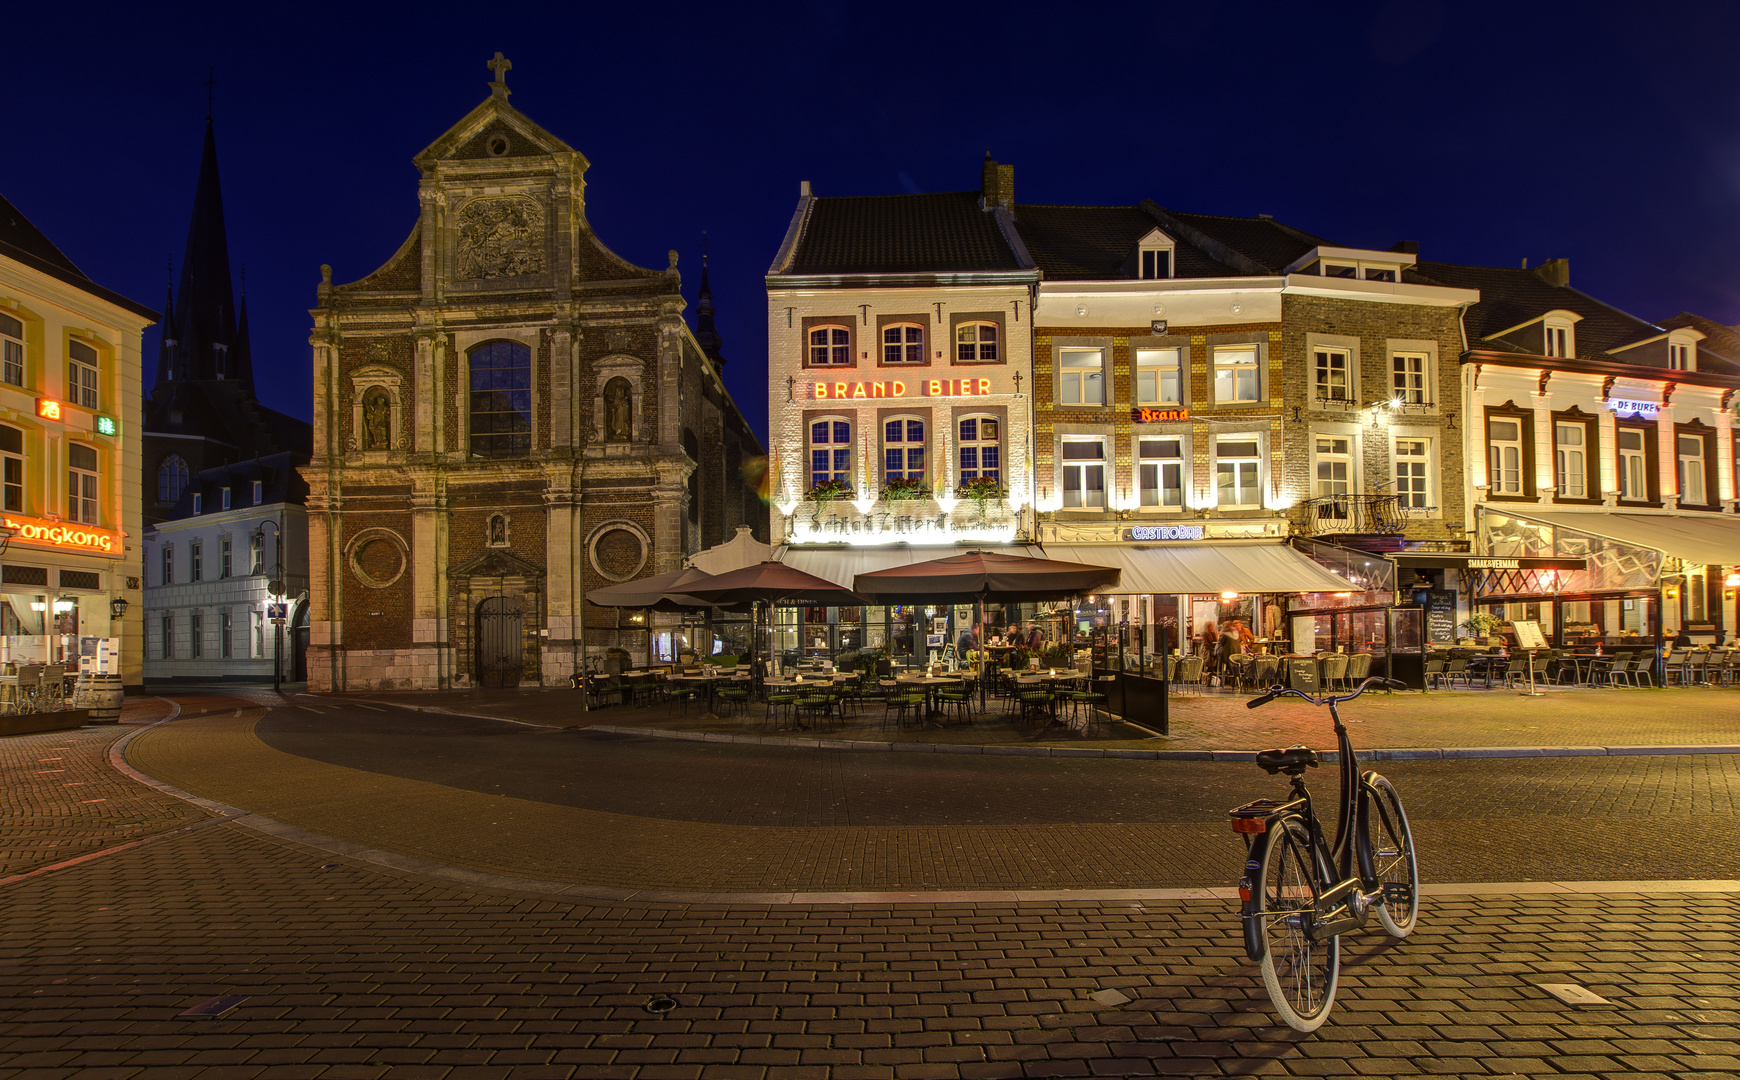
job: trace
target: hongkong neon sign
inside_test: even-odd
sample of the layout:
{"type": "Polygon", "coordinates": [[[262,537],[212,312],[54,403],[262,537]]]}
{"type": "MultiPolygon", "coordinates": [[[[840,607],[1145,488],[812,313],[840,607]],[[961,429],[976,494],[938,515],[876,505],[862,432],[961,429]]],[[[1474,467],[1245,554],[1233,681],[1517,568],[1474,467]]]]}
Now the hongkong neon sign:
{"type": "Polygon", "coordinates": [[[109,532],[47,521],[6,515],[1,521],[13,540],[29,543],[46,544],[58,547],[112,553],[116,546],[116,537],[109,532]]]}
{"type": "Polygon", "coordinates": [[[812,397],[818,400],[897,398],[912,396],[942,397],[949,396],[986,396],[993,393],[991,378],[972,379],[940,379],[918,380],[911,384],[901,380],[855,381],[818,381],[813,384],[812,397]]]}

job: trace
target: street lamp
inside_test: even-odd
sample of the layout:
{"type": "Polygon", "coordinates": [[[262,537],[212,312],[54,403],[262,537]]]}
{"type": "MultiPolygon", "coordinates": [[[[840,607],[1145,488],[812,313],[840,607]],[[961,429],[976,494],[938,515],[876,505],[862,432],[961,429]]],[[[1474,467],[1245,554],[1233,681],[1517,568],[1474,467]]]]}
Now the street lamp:
{"type": "Polygon", "coordinates": [[[123,597],[116,597],[111,600],[110,608],[111,610],[111,619],[114,621],[119,621],[123,619],[130,603],[123,597]]]}
{"type": "Polygon", "coordinates": [[[268,603],[268,614],[274,626],[274,692],[281,692],[282,665],[281,661],[283,632],[287,614],[287,606],[283,603],[287,592],[285,577],[286,571],[282,561],[283,534],[279,521],[268,519],[261,522],[256,528],[255,535],[259,537],[263,547],[265,527],[269,525],[273,528],[276,545],[274,563],[268,571],[268,594],[276,598],[276,603],[268,603]]]}

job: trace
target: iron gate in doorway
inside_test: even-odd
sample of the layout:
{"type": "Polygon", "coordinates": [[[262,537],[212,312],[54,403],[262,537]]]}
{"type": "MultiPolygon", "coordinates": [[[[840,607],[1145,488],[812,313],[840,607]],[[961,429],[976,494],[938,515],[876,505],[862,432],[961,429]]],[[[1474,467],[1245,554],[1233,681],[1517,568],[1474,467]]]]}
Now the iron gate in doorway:
{"type": "Polygon", "coordinates": [[[476,617],[477,683],[483,687],[518,687],[524,666],[523,615],[518,598],[488,597],[479,604],[476,617]]]}

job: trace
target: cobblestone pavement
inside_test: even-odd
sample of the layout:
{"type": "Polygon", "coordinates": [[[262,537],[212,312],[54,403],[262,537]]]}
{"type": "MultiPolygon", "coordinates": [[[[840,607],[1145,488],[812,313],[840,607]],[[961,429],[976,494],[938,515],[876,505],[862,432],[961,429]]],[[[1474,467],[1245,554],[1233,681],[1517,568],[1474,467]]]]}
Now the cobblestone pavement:
{"type": "MultiPolygon", "coordinates": [[[[1111,723],[1084,741],[1076,732],[1025,728],[999,716],[1003,705],[994,701],[991,713],[973,726],[903,730],[883,726],[881,708],[873,707],[833,729],[777,733],[763,719],[759,705],[746,717],[710,718],[697,713],[672,715],[665,705],[580,711],[573,690],[532,688],[517,690],[428,691],[342,695],[344,699],[495,716],[548,726],[604,724],[693,731],[782,734],[795,738],[1012,745],[1057,743],[1148,750],[1251,750],[1296,743],[1331,747],[1333,740],[1325,711],[1285,698],[1254,710],[1245,707],[1250,695],[1211,692],[1175,695],[1171,709],[1170,735],[1158,739],[1135,727],[1111,723]]],[[[1672,687],[1664,689],[1548,689],[1536,699],[1506,690],[1370,693],[1344,707],[1344,716],[1361,748],[1703,746],[1740,747],[1740,688],[1672,687]]],[[[1133,718],[1158,730],[1156,718],[1133,718]]],[[[325,695],[297,698],[316,705],[325,695]]]]}
{"type": "Polygon", "coordinates": [[[1740,1000],[1736,1000],[1736,896],[1440,897],[1426,900],[1415,936],[1398,945],[1371,934],[1350,935],[1336,1014],[1309,1037],[1279,1026],[1237,941],[1231,907],[1224,901],[943,905],[719,906],[587,903],[452,887],[343,860],[222,823],[7,886],[0,910],[0,1078],[149,1078],[568,1077],[637,1080],[859,1080],[865,1078],[1398,1075],[1717,1078],[1740,1071],[1740,1000]],[[1578,982],[1611,1002],[1610,1006],[1566,1007],[1538,987],[1544,982],[1578,982]],[[188,1007],[218,996],[242,999],[217,1020],[181,1017],[188,1007]],[[1108,1007],[1088,996],[1110,988],[1130,999],[1108,1007]],[[675,1007],[659,1016],[644,1006],[668,994],[675,1007]]]}
{"type": "MultiPolygon", "coordinates": [[[[278,710],[262,724],[257,710],[180,720],[147,733],[128,749],[134,767],[181,789],[309,832],[466,871],[615,890],[748,895],[1147,889],[1225,886],[1235,877],[1243,848],[1225,824],[1225,809],[1281,787],[1249,764],[940,754],[860,754],[799,747],[677,742],[330,704],[278,710]]],[[[1732,844],[1740,755],[1714,755],[1503,759],[1383,763],[1408,804],[1428,881],[1740,878],[1740,845],[1732,844]]],[[[1334,773],[1315,775],[1320,794],[1333,791],[1334,773]]]]}

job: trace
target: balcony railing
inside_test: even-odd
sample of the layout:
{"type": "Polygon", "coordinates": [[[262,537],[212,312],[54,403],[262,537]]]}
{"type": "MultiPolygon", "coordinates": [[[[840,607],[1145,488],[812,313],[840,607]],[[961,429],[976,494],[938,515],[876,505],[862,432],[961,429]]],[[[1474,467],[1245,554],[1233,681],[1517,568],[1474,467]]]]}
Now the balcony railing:
{"type": "Polygon", "coordinates": [[[1396,494],[1344,494],[1313,499],[1306,503],[1308,532],[1313,535],[1403,535],[1405,520],[1401,496],[1396,494]]]}

